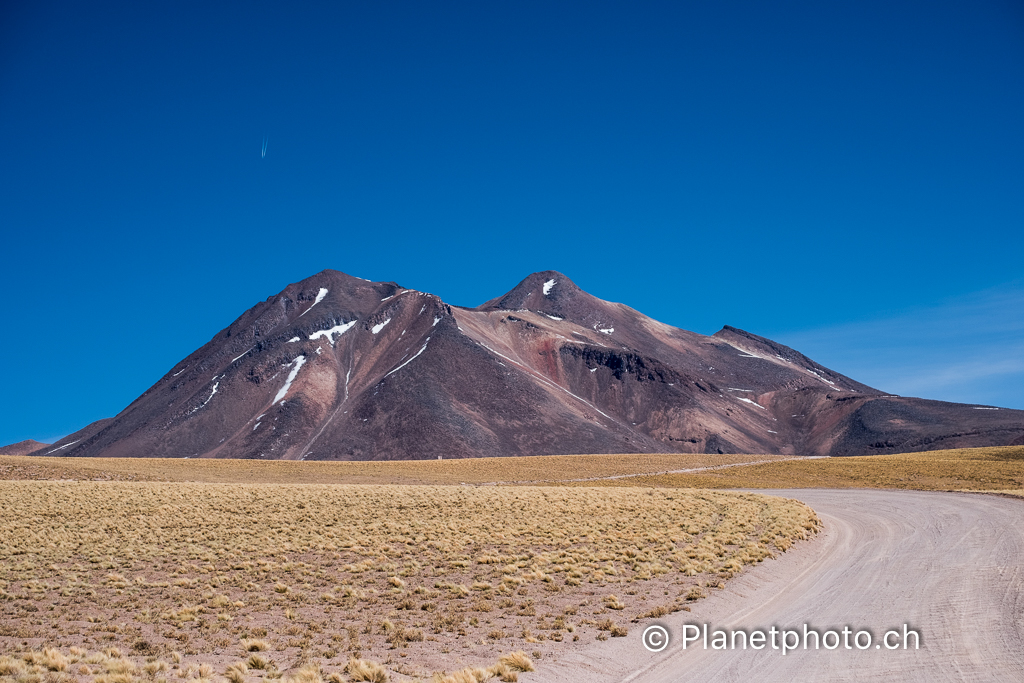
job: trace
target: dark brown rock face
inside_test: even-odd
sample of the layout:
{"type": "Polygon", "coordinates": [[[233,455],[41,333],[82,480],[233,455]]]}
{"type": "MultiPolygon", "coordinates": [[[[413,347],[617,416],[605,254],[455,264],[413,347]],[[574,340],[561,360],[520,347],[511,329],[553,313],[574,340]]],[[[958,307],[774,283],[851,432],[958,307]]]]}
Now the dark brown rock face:
{"type": "Polygon", "coordinates": [[[1008,444],[1024,439],[1024,412],[888,396],[821,366],[790,348],[729,326],[709,337],[664,325],[624,305],[596,299],[554,270],[530,275],[509,293],[473,309],[449,306],[435,296],[389,283],[369,282],[328,269],[255,306],[174,368],[116,417],[98,422],[50,447],[70,456],[199,457],[290,459],[406,459],[619,452],[728,452],[845,455],[1008,444]]]}

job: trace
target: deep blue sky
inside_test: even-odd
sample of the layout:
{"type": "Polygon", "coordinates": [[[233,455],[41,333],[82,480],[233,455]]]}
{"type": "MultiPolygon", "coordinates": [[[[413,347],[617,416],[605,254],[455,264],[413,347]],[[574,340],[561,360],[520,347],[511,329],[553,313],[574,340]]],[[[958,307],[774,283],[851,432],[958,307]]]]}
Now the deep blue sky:
{"type": "Polygon", "coordinates": [[[1019,1],[610,3],[378,2],[229,3],[67,2],[9,0],[0,4],[0,281],[7,298],[0,347],[5,362],[0,399],[0,442],[55,438],[122,409],[177,362],[258,301],[326,267],[432,292],[457,305],[476,305],[508,290],[533,270],[559,269],[596,296],[623,302],[665,322],[709,335],[726,323],[792,344],[821,362],[888,391],[1024,408],[1024,7],[1019,1]]]}

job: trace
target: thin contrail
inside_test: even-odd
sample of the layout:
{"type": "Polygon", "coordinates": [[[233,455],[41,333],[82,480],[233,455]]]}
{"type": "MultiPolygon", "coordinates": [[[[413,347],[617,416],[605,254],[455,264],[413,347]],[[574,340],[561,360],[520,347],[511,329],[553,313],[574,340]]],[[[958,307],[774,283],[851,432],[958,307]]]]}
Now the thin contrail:
{"type": "Polygon", "coordinates": [[[268,138],[264,135],[263,141],[261,158],[265,158],[267,147],[268,138]]]}

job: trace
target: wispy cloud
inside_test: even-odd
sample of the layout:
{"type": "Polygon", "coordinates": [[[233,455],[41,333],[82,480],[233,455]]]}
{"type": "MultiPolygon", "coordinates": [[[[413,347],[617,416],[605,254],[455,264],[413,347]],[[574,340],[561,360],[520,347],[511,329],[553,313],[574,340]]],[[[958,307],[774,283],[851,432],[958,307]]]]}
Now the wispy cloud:
{"type": "Polygon", "coordinates": [[[775,338],[822,363],[859,381],[893,393],[958,402],[987,404],[1024,409],[1024,286],[1017,284],[951,300],[939,306],[911,311],[899,316],[826,328],[775,334],[775,338]]]}

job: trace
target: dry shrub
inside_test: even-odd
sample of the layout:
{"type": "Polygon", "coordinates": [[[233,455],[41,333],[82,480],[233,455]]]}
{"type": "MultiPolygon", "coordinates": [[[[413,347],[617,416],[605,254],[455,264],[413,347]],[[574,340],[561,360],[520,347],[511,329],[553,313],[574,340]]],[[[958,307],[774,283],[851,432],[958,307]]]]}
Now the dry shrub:
{"type": "Polygon", "coordinates": [[[244,651],[249,652],[259,652],[267,650],[269,646],[266,641],[257,639],[243,639],[241,642],[244,651]]]}
{"type": "Polygon", "coordinates": [[[695,601],[701,599],[705,597],[705,593],[697,586],[693,586],[686,594],[685,599],[689,601],[695,601]]]}
{"type": "Polygon", "coordinates": [[[613,594],[608,596],[604,599],[604,604],[607,608],[615,610],[621,610],[625,608],[625,604],[620,601],[618,597],[613,594]]]}
{"type": "Polygon", "coordinates": [[[434,674],[430,683],[479,683],[493,678],[497,678],[504,683],[516,683],[518,679],[517,671],[522,669],[515,669],[503,662],[500,661],[488,668],[468,667],[447,675],[434,674]]]}
{"type": "Polygon", "coordinates": [[[67,672],[69,665],[67,657],[54,648],[45,648],[40,652],[33,651],[23,655],[23,659],[29,664],[38,665],[49,671],[56,672],[67,672]]]}
{"type": "Polygon", "coordinates": [[[24,660],[6,655],[0,656],[0,676],[10,676],[19,677],[27,673],[28,668],[24,660]]]}
{"type": "Polygon", "coordinates": [[[370,683],[386,683],[389,679],[389,675],[385,668],[378,663],[368,660],[354,658],[350,658],[345,670],[350,677],[351,681],[358,682],[364,681],[370,683]]]}
{"type": "Polygon", "coordinates": [[[150,677],[154,677],[158,673],[164,672],[168,670],[168,664],[160,659],[155,661],[148,661],[143,665],[142,669],[145,674],[150,677]]]}
{"type": "Polygon", "coordinates": [[[130,673],[113,673],[109,674],[102,674],[97,676],[93,679],[93,683],[136,683],[137,679],[130,673]]]}
{"type": "Polygon", "coordinates": [[[292,674],[289,675],[284,678],[284,683],[323,683],[320,667],[318,663],[310,663],[305,665],[292,674]]]}
{"type": "Polygon", "coordinates": [[[499,662],[498,664],[494,665],[489,669],[491,673],[504,683],[516,683],[518,680],[518,676],[517,672],[513,670],[505,664],[499,662]]]}
{"type": "Polygon", "coordinates": [[[674,605],[659,605],[644,613],[637,615],[636,620],[647,618],[659,618],[667,615],[679,609],[674,605]]]}
{"type": "MultiPolygon", "coordinates": [[[[135,673],[136,668],[134,663],[129,660],[124,658],[119,653],[116,655],[108,654],[106,659],[103,663],[106,672],[112,674],[120,674],[131,675],[135,673]]],[[[208,672],[212,675],[212,669],[208,672]]]]}
{"type": "Polygon", "coordinates": [[[245,675],[248,670],[248,666],[246,662],[236,662],[225,669],[225,676],[230,683],[245,683],[246,679],[245,675]]]}
{"type": "Polygon", "coordinates": [[[246,661],[248,668],[258,670],[265,670],[269,663],[266,658],[258,654],[251,654],[246,661]]]}
{"type": "Polygon", "coordinates": [[[522,651],[517,651],[503,655],[499,659],[499,663],[503,664],[510,669],[514,671],[525,672],[531,672],[535,670],[531,659],[522,651]]]}
{"type": "Polygon", "coordinates": [[[394,624],[388,620],[384,620],[384,628],[387,642],[396,647],[405,645],[408,642],[420,642],[424,640],[424,636],[422,631],[394,624]]]}
{"type": "Polygon", "coordinates": [[[611,619],[605,619],[598,623],[597,627],[599,631],[608,632],[613,637],[625,637],[628,633],[628,629],[618,625],[611,619]]]}
{"type": "Polygon", "coordinates": [[[493,608],[493,604],[489,601],[482,598],[475,601],[470,607],[470,611],[485,612],[490,612],[493,608]]]}

